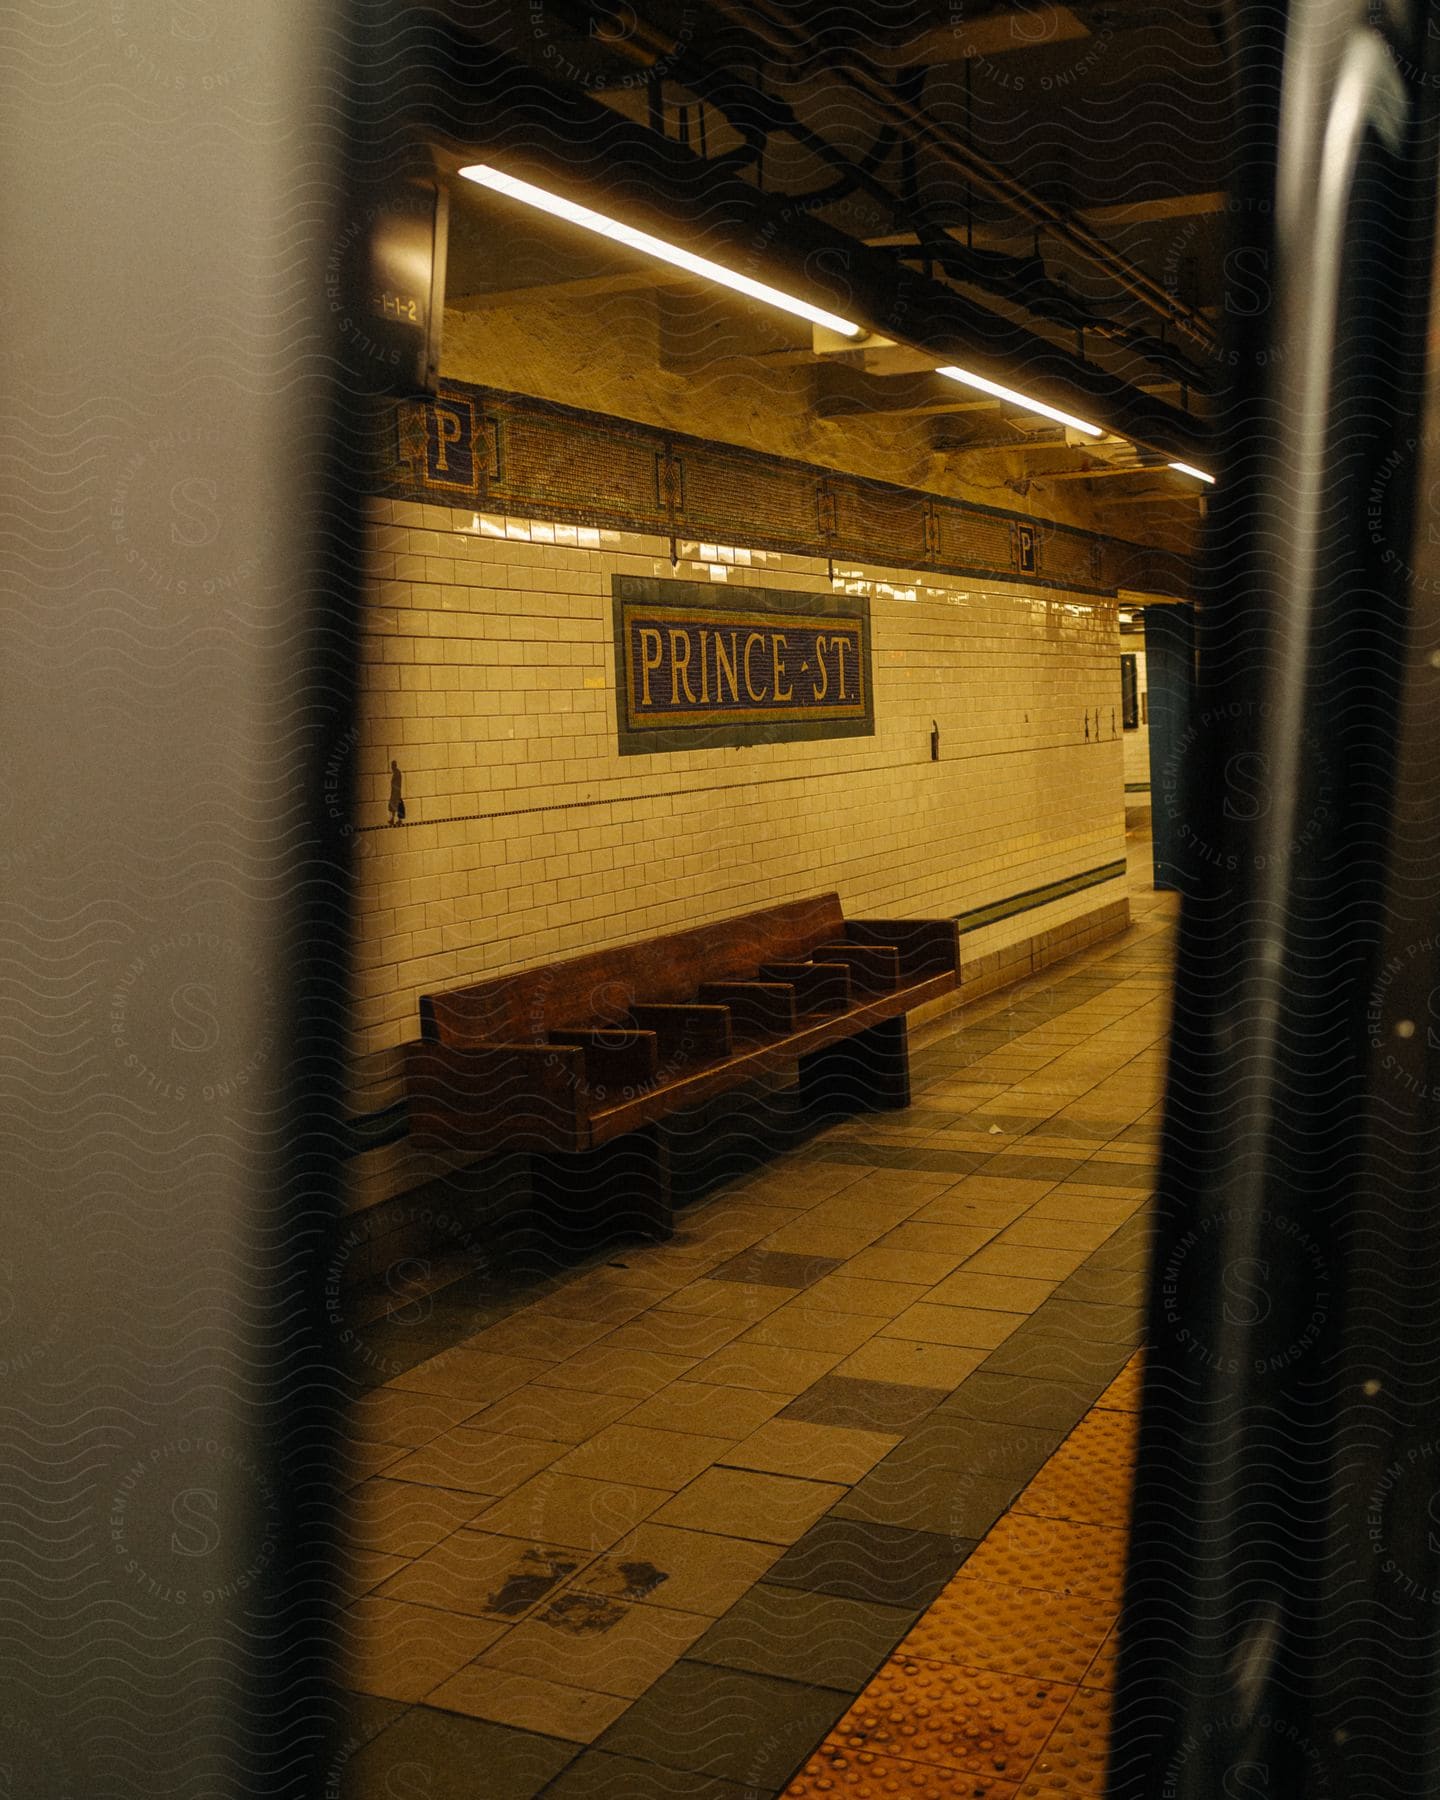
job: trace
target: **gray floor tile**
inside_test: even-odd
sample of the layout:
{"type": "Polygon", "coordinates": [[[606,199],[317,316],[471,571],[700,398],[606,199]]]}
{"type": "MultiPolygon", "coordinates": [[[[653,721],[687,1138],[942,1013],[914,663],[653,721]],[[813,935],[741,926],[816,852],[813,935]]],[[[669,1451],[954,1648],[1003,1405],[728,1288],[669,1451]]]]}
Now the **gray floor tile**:
{"type": "Polygon", "coordinates": [[[740,1784],[717,1777],[708,1777],[587,1748],[544,1792],[543,1800],[773,1800],[775,1788],[740,1784]]]}
{"type": "Polygon", "coordinates": [[[1068,1176],[1074,1176],[1085,1164],[1082,1158],[1019,1154],[988,1157],[979,1173],[1013,1179],[1050,1179],[1058,1182],[1068,1176]]]}
{"type": "Polygon", "coordinates": [[[576,1754],[577,1745],[421,1706],[414,1707],[346,1761],[337,1786],[343,1800],[391,1800],[399,1793],[425,1794],[427,1800],[498,1800],[533,1800],[576,1754]]]}
{"type": "Polygon", "coordinates": [[[968,1473],[951,1469],[930,1468],[921,1470],[875,1471],[832,1508],[832,1516],[883,1524],[911,1526],[922,1531],[946,1535],[955,1543],[980,1539],[1012,1502],[1025,1483],[1020,1478],[968,1473]]]}
{"type": "Polygon", "coordinates": [[[1097,1268],[1086,1265],[1065,1279],[1052,1297],[1055,1302],[1066,1300],[1105,1305],[1124,1305],[1139,1313],[1143,1308],[1148,1294],[1148,1280],[1145,1271],[1111,1268],[1097,1268]]]}
{"type": "Polygon", "coordinates": [[[986,1372],[1034,1376],[1062,1383],[1094,1384],[1095,1393],[1115,1376],[1134,1351],[1129,1343],[1079,1342],[1069,1331],[1059,1338],[1049,1331],[1028,1333],[1018,1331],[988,1356],[981,1369],[986,1372]]]}
{"type": "Polygon", "coordinates": [[[1034,1127],[1029,1136],[1036,1138],[1047,1138],[1052,1137],[1073,1141],[1091,1141],[1104,1144],[1112,1140],[1115,1134],[1108,1125],[1098,1125],[1089,1121],[1051,1118],[1034,1127]]]}
{"type": "Polygon", "coordinates": [[[743,1252],[709,1271],[708,1279],[803,1290],[841,1266],[842,1259],[755,1248],[743,1252]]]}
{"type": "Polygon", "coordinates": [[[1125,1272],[1134,1273],[1148,1271],[1151,1247],[1148,1216],[1144,1221],[1146,1229],[1142,1232],[1134,1232],[1124,1223],[1098,1247],[1085,1266],[1108,1273],[1125,1272]]]}
{"type": "Polygon", "coordinates": [[[934,1467],[980,1475],[1029,1479],[1059,1446],[1064,1434],[1061,1430],[979,1420],[948,1412],[934,1414],[922,1423],[878,1465],[879,1469],[901,1470],[934,1467]]]}
{"type": "Polygon", "coordinates": [[[921,1388],[902,1383],[879,1382],[828,1374],[813,1384],[780,1412],[779,1417],[886,1433],[905,1433],[946,1397],[946,1390],[921,1388]]]}
{"type": "Polygon", "coordinates": [[[919,1610],[853,1600],[793,1587],[760,1583],[691,1646],[687,1658],[855,1693],[867,1682],[914,1621],[919,1610]]]}
{"type": "Polygon", "coordinates": [[[1107,1244],[1101,1246],[1086,1266],[1095,1268],[1096,1272],[1111,1275],[1127,1274],[1142,1277],[1148,1274],[1151,1264],[1151,1259],[1148,1247],[1117,1247],[1112,1251],[1107,1244]]]}
{"type": "Polygon", "coordinates": [[[1142,1334],[1143,1320],[1141,1308],[1133,1303],[1084,1299],[1057,1292],[1044,1310],[1043,1324],[1047,1333],[1060,1337],[1071,1332],[1078,1340],[1134,1345],[1142,1334]]]}
{"type": "Polygon", "coordinates": [[[843,1692],[686,1660],[671,1669],[608,1730],[598,1747],[609,1752],[763,1788],[780,1786],[812,1751],[852,1699],[843,1692]]]}
{"type": "Polygon", "coordinates": [[[1077,1183],[1086,1185],[1153,1190],[1155,1183],[1155,1169],[1148,1163],[1108,1162],[1093,1158],[1086,1161],[1075,1173],[1074,1178],[1077,1183]]]}
{"type": "Polygon", "coordinates": [[[839,1517],[832,1513],[815,1525],[771,1567],[766,1582],[911,1610],[923,1608],[940,1593],[974,1546],[969,1542],[957,1543],[951,1536],[898,1526],[839,1517]]]}
{"type": "Polygon", "coordinates": [[[1074,1381],[1047,1380],[1025,1375],[992,1372],[988,1363],[965,1379],[945,1404],[944,1412],[1003,1423],[1069,1431],[1092,1405],[1100,1389],[1091,1392],[1087,1384],[1074,1381]]]}
{"type": "Polygon", "coordinates": [[[823,1152],[827,1160],[864,1164],[869,1167],[904,1169],[957,1176],[973,1172],[988,1160],[984,1153],[972,1151],[906,1150],[879,1143],[847,1142],[827,1146],[823,1152]]]}

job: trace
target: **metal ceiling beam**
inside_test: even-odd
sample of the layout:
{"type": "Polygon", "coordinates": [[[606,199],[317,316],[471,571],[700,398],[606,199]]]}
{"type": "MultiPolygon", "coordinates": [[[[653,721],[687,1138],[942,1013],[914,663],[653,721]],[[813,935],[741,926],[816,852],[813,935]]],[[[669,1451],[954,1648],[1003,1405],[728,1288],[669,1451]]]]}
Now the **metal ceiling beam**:
{"type": "MultiPolygon", "coordinates": [[[[834,146],[772,92],[762,99],[716,60],[709,60],[693,38],[678,42],[628,6],[622,18],[576,0],[551,0],[551,4],[578,29],[596,35],[613,53],[636,68],[661,74],[715,108],[728,123],[758,146],[771,131],[790,137],[829,170],[839,191],[862,191],[893,217],[904,215],[905,203],[876,172],[874,159],[854,156],[834,146]]],[[[1134,353],[1153,363],[1161,360],[1129,328],[1097,315],[1091,325],[1101,339],[1128,342],[1134,353]]],[[[1006,290],[976,271],[967,277],[946,263],[940,273],[994,298],[1006,290]]],[[[1070,329],[1074,322],[1043,304],[1038,293],[1026,301],[1022,311],[1043,320],[1048,327],[1070,329]]],[[[982,30],[1009,32],[1012,20],[1005,12],[971,24],[982,30]]],[[[1069,8],[1050,8],[1068,19],[1076,34],[1089,35],[1069,8]]],[[[915,233],[899,233],[888,241],[898,245],[922,242],[915,233]]],[[[1189,377],[1192,389],[1204,390],[1205,374],[1197,367],[1189,377]]],[[[914,72],[925,59],[906,53],[905,67],[914,72]]],[[[866,43],[866,63],[875,62],[873,43],[866,43]]],[[[967,252],[973,240],[973,222],[967,221],[967,252]]],[[[895,136],[893,124],[882,127],[880,137],[895,136]]],[[[1038,22],[1027,12],[1027,29],[1033,33],[1038,22]]],[[[1174,306],[1184,306],[1167,287],[1174,306]]],[[[1032,49],[1040,41],[1030,37],[1032,49]]]]}
{"type": "Polygon", "coordinates": [[[1128,16],[1111,0],[1097,7],[1038,3],[1026,3],[983,11],[968,5],[962,18],[959,6],[952,7],[956,17],[908,37],[888,32],[884,41],[868,40],[865,49],[866,59],[879,69],[904,68],[921,62],[938,65],[981,59],[991,63],[1022,57],[1039,58],[1058,46],[1099,39],[1110,49],[1118,40],[1134,40],[1159,18],[1175,30],[1175,11],[1153,6],[1131,9],[1128,16]]]}
{"type": "Polygon", "coordinates": [[[769,132],[778,131],[792,138],[844,184],[866,193],[886,210],[895,211],[898,198],[870,167],[831,144],[774,95],[761,96],[750,84],[749,71],[743,79],[701,57],[693,39],[676,40],[641,16],[627,1],[612,11],[586,4],[586,0],[549,0],[559,13],[570,18],[575,29],[598,37],[608,50],[638,69],[675,83],[712,107],[742,139],[762,143],[769,132]]]}
{"type": "MultiPolygon", "coordinates": [[[[1097,235],[1083,219],[1057,209],[923,111],[921,104],[898,92],[842,47],[826,64],[827,71],[861,97],[883,118],[906,130],[918,146],[962,175],[978,192],[1045,231],[1149,309],[1208,350],[1214,347],[1215,335],[1209,321],[1097,235]]],[[[770,0],[711,0],[711,9],[757,39],[790,67],[813,58],[814,48],[803,25],[770,0]]]]}
{"type": "Polygon", "coordinates": [[[1024,25],[1027,36],[1016,36],[1014,10],[1004,9],[937,25],[918,35],[888,42],[876,40],[867,44],[867,58],[880,68],[900,69],[920,64],[948,64],[983,57],[991,59],[1092,36],[1090,29],[1069,6],[1037,4],[1024,9],[1024,25]]]}
{"type": "MultiPolygon", "coordinates": [[[[1129,201],[1076,209],[1073,216],[1094,227],[1135,227],[1173,223],[1184,218],[1220,216],[1226,211],[1227,197],[1223,189],[1205,188],[1139,201],[1129,201]]],[[[1019,217],[988,217],[973,221],[972,241],[983,246],[1017,244],[1030,245],[1033,227],[1019,217]]],[[[918,236],[913,230],[874,234],[864,241],[875,247],[901,247],[915,242],[918,236]]]]}
{"type": "Polygon", "coordinates": [[[734,174],[718,173],[687,148],[638,126],[572,86],[549,80],[530,66],[430,13],[411,15],[410,34],[424,44],[417,52],[412,104],[417,122],[436,141],[443,162],[452,172],[470,160],[490,159],[511,172],[818,303],[942,364],[953,362],[1068,410],[1083,412],[1106,430],[1171,456],[1193,459],[1207,454],[1208,432],[1200,422],[976,302],[815,220],[783,195],[765,195],[734,174]]]}

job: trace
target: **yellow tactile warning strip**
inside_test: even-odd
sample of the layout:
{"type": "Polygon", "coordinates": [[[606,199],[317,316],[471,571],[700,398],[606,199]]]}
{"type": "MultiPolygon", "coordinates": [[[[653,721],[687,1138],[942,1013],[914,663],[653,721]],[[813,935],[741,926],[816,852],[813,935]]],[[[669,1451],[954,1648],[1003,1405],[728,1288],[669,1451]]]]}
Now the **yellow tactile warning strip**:
{"type": "Polygon", "coordinates": [[[1137,1354],[1000,1519],[786,1789],[781,1800],[849,1795],[864,1800],[1102,1800],[1139,1390],[1137,1354]]]}

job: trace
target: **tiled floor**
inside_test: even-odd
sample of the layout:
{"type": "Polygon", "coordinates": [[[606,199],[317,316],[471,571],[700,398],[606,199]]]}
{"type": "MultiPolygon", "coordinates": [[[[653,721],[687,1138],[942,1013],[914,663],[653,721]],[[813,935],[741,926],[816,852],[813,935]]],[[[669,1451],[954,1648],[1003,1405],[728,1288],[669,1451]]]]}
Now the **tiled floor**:
{"type": "Polygon", "coordinates": [[[412,1789],[439,1799],[741,1800],[852,1790],[1052,1796],[1094,1795],[1127,1482],[1126,1416],[1143,1278],[1143,1214],[1150,1188],[1167,1022],[1171,903],[1136,880],[1129,934],[943,1023],[916,1044],[912,1108],[850,1121],[688,1210],[672,1243],[621,1253],[506,1300],[465,1283],[375,1330],[391,1375],[359,1408],[351,1684],[358,1693],[342,1786],[354,1800],[412,1789]]]}
{"type": "Polygon", "coordinates": [[[1139,1389],[1137,1353],[989,1531],[783,1791],[784,1800],[883,1793],[905,1800],[967,1795],[993,1800],[1101,1800],[1105,1766],[1139,1389]]]}

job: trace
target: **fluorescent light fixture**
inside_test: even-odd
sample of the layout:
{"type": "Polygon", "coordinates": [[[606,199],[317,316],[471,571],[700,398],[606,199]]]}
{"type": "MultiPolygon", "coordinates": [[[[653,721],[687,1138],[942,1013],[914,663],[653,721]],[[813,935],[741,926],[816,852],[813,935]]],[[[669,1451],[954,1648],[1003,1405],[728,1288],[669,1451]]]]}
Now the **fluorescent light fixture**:
{"type": "Polygon", "coordinates": [[[1042,416],[1095,437],[1104,436],[1102,428],[961,368],[951,365],[938,368],[937,373],[1001,400],[1007,401],[1030,413],[1042,416]]]}
{"type": "Polygon", "coordinates": [[[1214,485],[1216,477],[1199,468],[1184,462],[1174,461],[1166,465],[1171,469],[1199,480],[1205,483],[1214,485]]]}
{"type": "Polygon", "coordinates": [[[525,181],[483,163],[461,168],[460,175],[495,193],[520,202],[618,244],[637,250],[679,269],[704,278],[847,337],[863,336],[863,328],[819,307],[525,181]]]}

